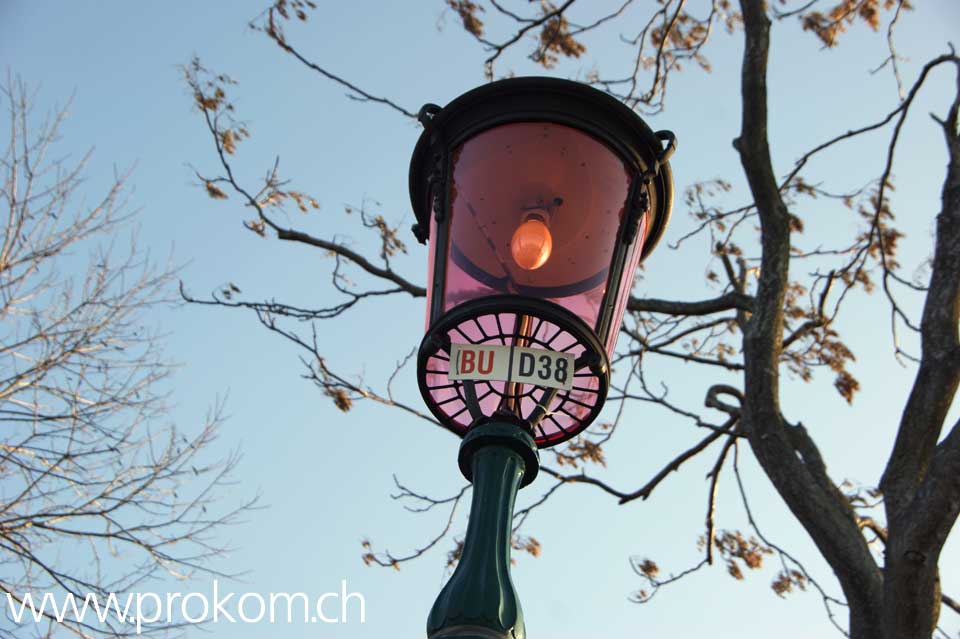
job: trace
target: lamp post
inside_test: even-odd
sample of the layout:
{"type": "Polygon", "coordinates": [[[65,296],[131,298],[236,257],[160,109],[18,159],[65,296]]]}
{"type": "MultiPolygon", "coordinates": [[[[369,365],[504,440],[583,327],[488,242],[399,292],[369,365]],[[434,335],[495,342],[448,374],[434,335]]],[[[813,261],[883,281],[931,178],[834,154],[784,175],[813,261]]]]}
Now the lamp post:
{"type": "Polygon", "coordinates": [[[429,249],[427,328],[418,353],[418,384],[427,406],[440,423],[463,438],[459,454],[459,468],[474,487],[467,531],[459,564],[429,613],[428,638],[525,639],[521,605],[509,577],[513,505],[518,489],[532,482],[538,471],[538,450],[570,439],[588,427],[602,409],[610,383],[609,356],[613,351],[637,266],[650,253],[664,231],[672,206],[672,179],[668,161],[676,146],[672,132],[653,132],[639,116],[611,96],[580,83],[551,78],[528,77],[500,80],[467,92],[443,108],[428,103],[418,116],[425,129],[414,150],[410,170],[410,194],[417,222],[412,230],[429,249]]]}

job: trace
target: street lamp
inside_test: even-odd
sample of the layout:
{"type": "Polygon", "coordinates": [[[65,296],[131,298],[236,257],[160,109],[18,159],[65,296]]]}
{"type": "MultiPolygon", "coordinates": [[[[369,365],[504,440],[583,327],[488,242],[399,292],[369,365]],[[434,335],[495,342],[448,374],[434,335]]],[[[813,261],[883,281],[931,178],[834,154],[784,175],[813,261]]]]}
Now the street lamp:
{"type": "Polygon", "coordinates": [[[552,78],[529,77],[500,80],[467,92],[444,107],[426,104],[418,114],[424,130],[414,150],[410,170],[410,196],[417,221],[413,229],[420,243],[429,243],[426,333],[418,353],[418,384],[427,406],[442,425],[462,437],[459,468],[474,487],[468,526],[459,564],[432,608],[427,624],[428,638],[525,638],[520,604],[511,582],[509,566],[513,507],[517,490],[534,480],[539,468],[537,450],[563,442],[586,429],[601,411],[610,383],[609,356],[613,351],[637,266],[650,253],[664,231],[672,206],[672,179],[668,162],[677,142],[669,131],[653,132],[638,115],[611,96],[581,83],[552,78]]]}

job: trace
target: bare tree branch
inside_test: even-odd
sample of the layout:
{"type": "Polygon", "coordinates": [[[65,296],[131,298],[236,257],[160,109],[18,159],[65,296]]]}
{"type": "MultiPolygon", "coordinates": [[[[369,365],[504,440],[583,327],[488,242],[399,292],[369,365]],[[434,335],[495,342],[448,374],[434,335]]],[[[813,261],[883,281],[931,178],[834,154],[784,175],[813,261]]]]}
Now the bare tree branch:
{"type": "MultiPolygon", "coordinates": [[[[83,597],[127,591],[148,579],[165,574],[182,577],[198,572],[220,575],[210,562],[226,550],[213,536],[220,526],[234,521],[255,503],[253,499],[225,509],[215,506],[240,458],[235,453],[222,460],[208,458],[221,421],[222,403],[215,406],[198,434],[158,425],[167,410],[166,396],[158,389],[171,373],[159,337],[149,327],[145,313],[170,300],[174,269],[155,267],[139,250],[135,233],[125,248],[120,234],[129,228],[124,210],[128,173],[117,174],[103,198],[92,206],[77,202],[89,155],[73,166],[53,157],[67,109],[58,111],[35,129],[30,93],[22,82],[9,80],[0,94],[10,120],[10,139],[0,158],[0,189],[7,222],[0,235],[0,323],[4,337],[0,347],[0,476],[5,491],[0,510],[0,560],[8,567],[2,586],[17,602],[28,591],[83,597]],[[79,249],[89,250],[89,262],[67,270],[79,249]],[[124,553],[124,563],[101,561],[124,553]]],[[[82,637],[134,635],[134,629],[102,622],[50,617],[50,632],[60,628],[82,637]]],[[[161,622],[148,624],[142,630],[152,632],[172,627],[161,622]]]]}
{"type": "Polygon", "coordinates": [[[751,297],[737,292],[731,292],[713,299],[695,302],[677,301],[631,297],[628,302],[627,309],[636,312],[645,312],[662,313],[676,315],[704,315],[731,310],[751,311],[753,301],[751,297]]]}
{"type": "Polygon", "coordinates": [[[762,257],[753,313],[744,335],[745,391],[743,426],[748,435],[752,450],[776,489],[810,534],[820,550],[836,572],[851,607],[851,636],[880,635],[876,622],[881,615],[882,583],[881,575],[847,505],[825,475],[818,454],[807,437],[791,437],[779,409],[778,363],[782,347],[784,318],[783,308],[787,290],[789,265],[790,220],[773,172],[767,136],[767,60],[770,44],[770,22],[760,0],[741,0],[746,40],[741,74],[743,103],[741,134],[735,142],[761,221],[762,257]],[[806,445],[804,452],[794,446],[801,442],[806,445]]]}

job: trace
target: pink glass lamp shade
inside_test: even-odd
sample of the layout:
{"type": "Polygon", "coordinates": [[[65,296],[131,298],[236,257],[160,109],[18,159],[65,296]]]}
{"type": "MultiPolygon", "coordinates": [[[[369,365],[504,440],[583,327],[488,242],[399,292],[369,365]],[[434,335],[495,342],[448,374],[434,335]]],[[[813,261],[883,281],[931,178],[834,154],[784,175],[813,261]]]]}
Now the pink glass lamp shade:
{"type": "Polygon", "coordinates": [[[675,145],[672,133],[653,133],[636,114],[608,95],[579,83],[547,78],[518,78],[491,83],[461,96],[443,109],[428,104],[420,113],[425,128],[411,161],[411,197],[418,222],[414,230],[420,240],[430,242],[427,330],[417,363],[420,387],[429,408],[445,426],[462,435],[474,425],[492,418],[511,420],[529,429],[540,447],[562,442],[586,428],[602,407],[609,383],[609,365],[636,268],[663,233],[672,203],[672,181],[667,160],[675,145]]]}

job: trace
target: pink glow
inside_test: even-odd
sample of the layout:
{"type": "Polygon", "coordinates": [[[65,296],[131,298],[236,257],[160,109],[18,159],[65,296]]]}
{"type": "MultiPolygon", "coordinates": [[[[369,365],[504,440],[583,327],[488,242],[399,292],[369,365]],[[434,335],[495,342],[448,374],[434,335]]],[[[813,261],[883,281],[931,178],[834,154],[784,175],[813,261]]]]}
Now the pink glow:
{"type": "Polygon", "coordinates": [[[553,300],[577,315],[595,329],[631,177],[625,164],[607,147],[581,131],[561,125],[542,123],[519,123],[492,128],[467,141],[454,153],[450,227],[451,241],[448,251],[444,311],[465,301],[494,293],[516,293],[553,300]],[[536,270],[525,270],[513,261],[510,242],[516,229],[533,214],[545,219],[554,243],[549,259],[536,270]]]}

